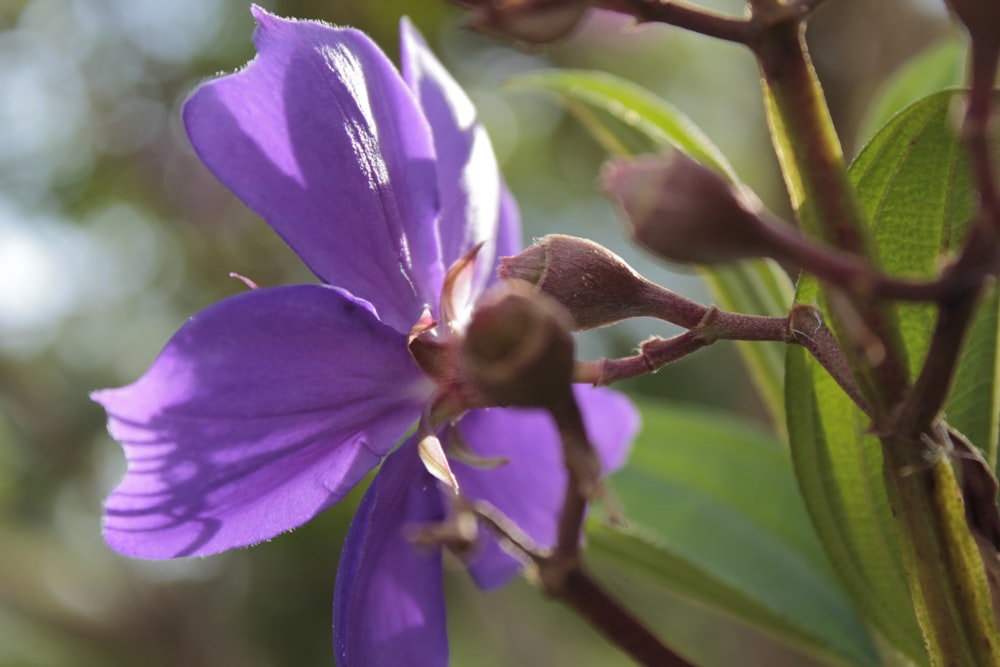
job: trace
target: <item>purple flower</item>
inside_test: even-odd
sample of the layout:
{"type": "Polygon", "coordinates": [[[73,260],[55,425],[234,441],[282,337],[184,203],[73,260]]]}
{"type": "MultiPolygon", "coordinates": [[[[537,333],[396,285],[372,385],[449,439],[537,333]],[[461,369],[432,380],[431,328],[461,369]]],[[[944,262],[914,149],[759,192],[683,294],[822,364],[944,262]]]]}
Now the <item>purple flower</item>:
{"type": "MultiPolygon", "coordinates": [[[[127,555],[151,559],[204,555],[257,543],[303,524],[338,500],[382,462],[351,526],[338,571],[334,610],[336,652],[341,665],[445,665],[447,654],[440,554],[411,546],[406,526],[440,521],[446,514],[445,497],[418,457],[415,435],[393,450],[441,388],[420,370],[408,351],[408,336],[427,311],[439,323],[435,332],[444,342],[461,330],[463,319],[492,277],[496,256],[518,251],[519,220],[473,106],[408,23],[402,23],[402,77],[368,37],[354,30],[277,18],[255,7],[257,56],[245,69],[203,85],[186,104],[183,117],[195,149],[214,174],[282,236],[323,283],[256,289],[225,300],[194,316],[169,342],[148,371],[131,386],[95,392],[94,397],[108,412],[110,433],[123,444],[129,472],[107,500],[104,535],[110,546],[127,555]],[[447,270],[478,244],[482,244],[465,296],[452,292],[450,308],[439,308],[447,270]]],[[[552,544],[564,482],[558,438],[545,413],[530,410],[472,409],[460,419],[461,434],[477,456],[509,458],[510,464],[489,471],[455,462],[451,465],[465,495],[490,501],[541,544],[552,544]]],[[[632,406],[613,392],[580,389],[577,394],[606,471],[621,465],[638,422],[632,406]]],[[[518,571],[520,564],[486,535],[468,564],[471,574],[483,589],[498,586],[518,571]]]]}

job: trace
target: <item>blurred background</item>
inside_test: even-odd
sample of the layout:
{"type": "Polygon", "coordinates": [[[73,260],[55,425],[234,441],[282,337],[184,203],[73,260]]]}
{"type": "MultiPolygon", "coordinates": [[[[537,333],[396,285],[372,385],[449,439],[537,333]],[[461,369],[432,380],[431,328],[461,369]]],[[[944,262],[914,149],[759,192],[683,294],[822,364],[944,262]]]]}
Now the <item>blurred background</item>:
{"type": "MultiPolygon", "coordinates": [[[[92,389],[129,383],[141,374],[174,331],[196,311],[245,287],[227,276],[233,270],[265,286],[314,280],[290,251],[201,167],[187,141],[177,113],[185,97],[204,79],[236,69],[252,57],[252,21],[246,0],[0,0],[0,666],[332,665],[331,601],[339,549],[360,491],[307,526],[259,547],[200,560],[144,562],[123,558],[106,547],[100,536],[101,502],[125,471],[119,448],[105,433],[103,412],[87,398],[92,389]]],[[[697,121],[774,211],[787,213],[764,125],[755,65],[747,52],[659,25],[637,28],[617,17],[596,12],[575,36],[551,48],[526,51],[461,29],[462,13],[438,0],[261,0],[260,5],[279,14],[362,27],[396,60],[398,20],[408,14],[477,104],[524,217],[526,240],[555,231],[594,238],[620,253],[647,276],[699,299],[707,297],[695,278],[644,259],[628,244],[594,185],[602,152],[549,97],[504,91],[503,80],[518,73],[563,66],[606,70],[630,78],[667,99],[697,121]]],[[[867,103],[898,64],[950,33],[941,2],[926,0],[830,0],[810,29],[814,57],[849,154],[863,145],[858,132],[867,103]]],[[[497,593],[479,594],[458,567],[448,567],[453,665],[626,665],[627,661],[586,630],[582,623],[520,581],[497,593]]],[[[622,572],[607,570],[600,575],[653,625],[691,645],[708,664],[808,665],[805,659],[730,621],[662,591],[651,591],[622,572]]],[[[762,419],[733,349],[721,344],[626,388],[662,400],[709,403],[762,419]]],[[[660,325],[644,321],[585,338],[582,357],[625,354],[660,325]]],[[[702,3],[738,14],[741,1],[702,3]]]]}

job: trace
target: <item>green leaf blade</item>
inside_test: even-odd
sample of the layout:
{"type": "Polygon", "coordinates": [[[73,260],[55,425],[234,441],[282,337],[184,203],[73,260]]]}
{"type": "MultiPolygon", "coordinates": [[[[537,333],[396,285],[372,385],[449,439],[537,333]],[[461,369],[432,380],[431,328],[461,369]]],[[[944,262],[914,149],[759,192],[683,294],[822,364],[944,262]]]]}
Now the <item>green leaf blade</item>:
{"type": "Polygon", "coordinates": [[[865,115],[861,128],[860,136],[867,139],[899,112],[920,99],[943,89],[957,87],[963,82],[966,47],[959,39],[949,38],[929,48],[898,70],[881,89],[865,115]]]}
{"type": "Polygon", "coordinates": [[[882,482],[882,458],[878,440],[865,434],[869,422],[804,348],[790,348],[786,358],[787,380],[786,407],[793,465],[813,524],[841,581],[865,617],[887,641],[918,664],[927,664],[922,636],[914,614],[900,554],[893,538],[892,516],[882,482]]]}
{"type": "MultiPolygon", "coordinates": [[[[794,465],[811,517],[838,573],[860,609],[884,637],[913,660],[927,661],[904,574],[903,560],[892,537],[895,529],[884,488],[880,446],[868,433],[869,421],[838,389],[833,381],[803,349],[789,349],[786,358],[786,411],[794,465]]],[[[973,213],[975,200],[964,154],[952,121],[958,92],[942,91],[926,97],[894,116],[858,155],[848,172],[873,231],[882,270],[889,274],[931,280],[940,270],[943,256],[959,251],[973,213]]],[[[946,410],[949,421],[986,451],[988,457],[994,457],[997,435],[998,299],[992,293],[978,310],[946,410]]],[[[911,375],[917,375],[926,355],[935,320],[935,310],[930,304],[899,304],[897,316],[911,375]]],[[[796,301],[823,304],[815,279],[805,278],[799,283],[796,301]]]]}
{"type": "MultiPolygon", "coordinates": [[[[962,93],[947,89],[928,96],[896,115],[863,150],[851,167],[850,176],[871,219],[875,220],[874,235],[881,252],[882,267],[888,274],[930,279],[940,270],[942,257],[959,251],[973,217],[977,200],[964,149],[957,135],[955,111],[962,104],[962,93]]],[[[980,447],[990,462],[996,459],[998,395],[998,307],[996,290],[989,292],[976,314],[945,410],[949,423],[980,447]]],[[[928,304],[906,304],[899,307],[899,321],[910,364],[911,375],[915,376],[924,360],[935,320],[934,308],[928,304]]]]}
{"type": "Polygon", "coordinates": [[[589,530],[591,548],[677,592],[724,611],[831,665],[878,665],[879,659],[865,628],[841,590],[811,526],[781,443],[744,423],[712,412],[659,407],[643,410],[645,426],[629,465],[614,477],[615,490],[627,509],[630,525],[622,530],[594,525],[589,530]]]}

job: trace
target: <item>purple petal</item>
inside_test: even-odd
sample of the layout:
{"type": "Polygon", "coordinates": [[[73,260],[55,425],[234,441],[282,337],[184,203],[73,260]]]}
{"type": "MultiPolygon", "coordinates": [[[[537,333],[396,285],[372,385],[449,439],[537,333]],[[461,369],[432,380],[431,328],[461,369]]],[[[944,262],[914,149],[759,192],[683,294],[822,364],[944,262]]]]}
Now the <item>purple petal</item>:
{"type": "MultiPolygon", "coordinates": [[[[499,509],[537,543],[546,547],[554,546],[559,511],[562,505],[566,482],[560,440],[550,417],[542,410],[516,410],[508,408],[474,411],[465,416],[460,423],[465,438],[476,453],[486,457],[507,456],[511,463],[493,470],[481,470],[460,464],[452,464],[463,492],[469,497],[488,501],[499,509]]],[[[576,393],[590,438],[598,451],[605,474],[622,466],[639,424],[637,411],[624,396],[610,390],[576,387],[576,393]]],[[[492,589],[504,583],[520,569],[521,563],[502,550],[492,536],[487,536],[468,568],[482,589],[492,589]]]]}
{"type": "MultiPolygon", "coordinates": [[[[524,248],[522,238],[519,211],[516,201],[506,186],[504,185],[501,199],[500,218],[498,230],[496,256],[497,258],[517,255],[524,248]]],[[[494,274],[494,281],[498,279],[494,274]]]]}
{"type": "Polygon", "coordinates": [[[372,302],[382,320],[400,331],[408,332],[426,304],[436,304],[443,274],[436,229],[437,189],[434,148],[428,125],[408,88],[385,55],[362,33],[314,22],[285,20],[253,8],[259,25],[254,38],[259,55],[244,69],[201,86],[185,104],[183,115],[191,141],[202,160],[248,206],[263,217],[323,280],[372,302]]]}
{"type": "Polygon", "coordinates": [[[449,663],[440,549],[422,550],[409,542],[408,531],[419,525],[440,521],[444,515],[442,499],[435,480],[425,471],[418,457],[415,437],[411,438],[388,457],[364,497],[352,522],[342,554],[337,576],[334,606],[335,650],[339,667],[391,665],[401,667],[444,667],[449,663]]]}
{"type": "Polygon", "coordinates": [[[401,22],[401,54],[404,79],[416,95],[431,128],[438,158],[438,187],[441,194],[441,213],[439,227],[444,263],[449,266],[478,243],[484,243],[470,293],[473,298],[480,293],[492,274],[495,265],[497,229],[503,188],[498,166],[488,135],[478,119],[474,106],[462,89],[432,53],[419,33],[407,19],[401,22]]]}
{"type": "Polygon", "coordinates": [[[93,398],[108,410],[110,435],[122,443],[128,464],[128,474],[107,500],[104,531],[107,542],[121,553],[146,558],[204,555],[265,540],[304,523],[335,502],[371,470],[416,419],[430,390],[407,353],[405,337],[381,323],[362,305],[329,287],[306,285],[249,291],[221,302],[191,319],[171,340],[146,374],[131,386],[94,392],[93,398]]]}

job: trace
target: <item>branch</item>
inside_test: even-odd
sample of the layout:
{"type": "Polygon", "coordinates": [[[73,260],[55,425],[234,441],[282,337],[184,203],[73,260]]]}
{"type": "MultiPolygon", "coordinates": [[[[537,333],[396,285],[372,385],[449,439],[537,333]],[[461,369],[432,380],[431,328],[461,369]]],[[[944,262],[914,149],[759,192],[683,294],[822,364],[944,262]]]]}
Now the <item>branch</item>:
{"type": "Polygon", "coordinates": [[[638,356],[576,363],[573,381],[601,386],[655,372],[661,368],[719,340],[770,341],[804,346],[846,393],[867,415],[872,416],[872,409],[853,376],[840,344],[825,323],[822,313],[816,308],[802,304],[795,304],[785,318],[738,314],[706,307],[702,320],[688,331],[668,339],[654,338],[642,344],[638,356]]]}
{"type": "Polygon", "coordinates": [[[710,11],[703,8],[672,0],[598,0],[596,7],[635,17],[642,22],[658,22],[674,26],[707,36],[736,43],[747,44],[752,37],[752,26],[748,21],[710,11]]]}
{"type": "Polygon", "coordinates": [[[978,286],[990,273],[990,266],[973,267],[953,265],[936,279],[928,281],[895,277],[881,272],[862,256],[819,243],[801,233],[796,227],[761,211],[758,215],[762,223],[759,229],[771,246],[773,259],[812,274],[827,284],[838,288],[853,297],[868,301],[877,298],[921,302],[937,302],[948,299],[972,287],[978,286]]]}
{"type": "Polygon", "coordinates": [[[486,503],[476,502],[472,509],[483,524],[537,568],[539,580],[546,594],[570,607],[609,640],[631,656],[637,663],[651,667],[694,667],[690,663],[664,645],[658,638],[591,577],[575,557],[567,559],[543,552],[507,518],[495,508],[486,503]]]}

